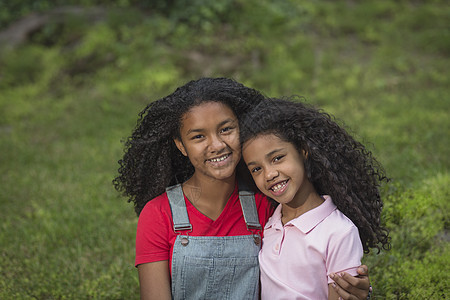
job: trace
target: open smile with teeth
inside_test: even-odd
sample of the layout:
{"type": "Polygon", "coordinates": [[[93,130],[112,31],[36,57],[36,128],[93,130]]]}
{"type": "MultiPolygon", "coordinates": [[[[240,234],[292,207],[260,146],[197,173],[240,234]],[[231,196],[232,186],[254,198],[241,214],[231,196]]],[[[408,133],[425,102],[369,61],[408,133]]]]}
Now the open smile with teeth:
{"type": "Polygon", "coordinates": [[[274,191],[275,192],[276,192],[282,189],[286,186],[287,182],[287,180],[286,180],[284,181],[283,181],[279,183],[278,183],[270,188],[270,190],[274,191]]]}
{"type": "Polygon", "coordinates": [[[208,160],[208,161],[213,162],[219,162],[223,161],[229,157],[230,155],[231,154],[226,154],[222,156],[217,158],[209,159],[208,160]]]}

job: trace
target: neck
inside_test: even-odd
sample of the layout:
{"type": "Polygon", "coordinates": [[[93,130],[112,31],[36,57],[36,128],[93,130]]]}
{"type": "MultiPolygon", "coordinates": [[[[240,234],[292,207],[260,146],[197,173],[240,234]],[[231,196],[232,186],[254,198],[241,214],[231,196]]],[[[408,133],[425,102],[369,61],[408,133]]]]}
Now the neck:
{"type": "Polygon", "coordinates": [[[324,201],[318,194],[312,185],[308,188],[306,188],[299,192],[291,202],[282,204],[282,210],[281,208],[282,217],[282,221],[283,225],[292,220],[300,216],[308,211],[313,209],[321,205],[324,201]]]}
{"type": "Polygon", "coordinates": [[[206,216],[213,220],[217,219],[227,204],[229,198],[234,191],[236,180],[234,175],[228,178],[221,180],[199,176],[195,176],[195,174],[183,184],[183,192],[194,206],[198,210],[206,216]]]}

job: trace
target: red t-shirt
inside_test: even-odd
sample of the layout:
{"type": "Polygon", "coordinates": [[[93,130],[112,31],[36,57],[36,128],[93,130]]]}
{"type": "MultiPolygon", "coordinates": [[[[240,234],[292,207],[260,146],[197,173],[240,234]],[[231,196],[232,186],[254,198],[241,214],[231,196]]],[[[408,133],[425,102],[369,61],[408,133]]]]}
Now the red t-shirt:
{"type": "MultiPolygon", "coordinates": [[[[169,266],[171,270],[172,253],[175,240],[177,236],[173,229],[173,225],[172,216],[167,194],[165,193],[148,202],[140,214],[138,222],[136,238],[136,251],[135,266],[146,263],[165,260],[169,260],[169,266]]],[[[188,213],[189,220],[193,227],[192,232],[189,233],[190,236],[226,236],[249,235],[250,233],[246,227],[239,198],[237,185],[220,216],[214,221],[204,215],[195,208],[185,196],[185,201],[188,213]]],[[[264,195],[257,193],[255,199],[260,223],[263,229],[267,220],[272,214],[274,209],[264,195]]]]}

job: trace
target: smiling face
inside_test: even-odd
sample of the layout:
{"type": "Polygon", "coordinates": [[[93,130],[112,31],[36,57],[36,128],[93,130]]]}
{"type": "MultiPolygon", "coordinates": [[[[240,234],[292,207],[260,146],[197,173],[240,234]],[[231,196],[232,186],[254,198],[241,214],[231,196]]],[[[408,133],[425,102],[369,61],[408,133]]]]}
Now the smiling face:
{"type": "Polygon", "coordinates": [[[192,108],[183,115],[180,131],[181,139],[174,139],[176,145],[183,155],[188,156],[195,169],[194,176],[223,180],[231,178],[235,173],[235,169],[241,157],[240,147],[238,122],[237,118],[231,109],[223,103],[210,101],[212,102],[205,102],[192,108]]]}
{"type": "Polygon", "coordinates": [[[281,139],[273,134],[264,134],[256,137],[245,142],[243,146],[242,154],[248,168],[256,184],[260,191],[269,197],[282,204],[287,204],[294,207],[303,203],[314,189],[306,175],[304,165],[304,158],[292,144],[281,139]]]}

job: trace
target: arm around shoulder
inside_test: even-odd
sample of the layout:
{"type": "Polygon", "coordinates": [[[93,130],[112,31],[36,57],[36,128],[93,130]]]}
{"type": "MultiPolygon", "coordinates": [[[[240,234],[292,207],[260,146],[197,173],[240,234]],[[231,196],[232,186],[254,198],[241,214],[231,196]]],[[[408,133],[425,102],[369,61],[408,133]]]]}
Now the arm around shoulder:
{"type": "Polygon", "coordinates": [[[140,290],[141,300],[148,300],[159,299],[163,300],[167,299],[170,300],[171,296],[170,277],[168,260],[162,260],[164,261],[159,261],[148,263],[138,265],[138,270],[140,286],[140,290]]]}
{"type": "Polygon", "coordinates": [[[335,284],[329,284],[341,298],[346,299],[367,299],[368,295],[370,295],[370,283],[368,275],[368,267],[365,265],[363,265],[358,268],[358,277],[355,277],[345,272],[341,273],[341,276],[334,274],[331,275],[333,280],[335,284]]]}

